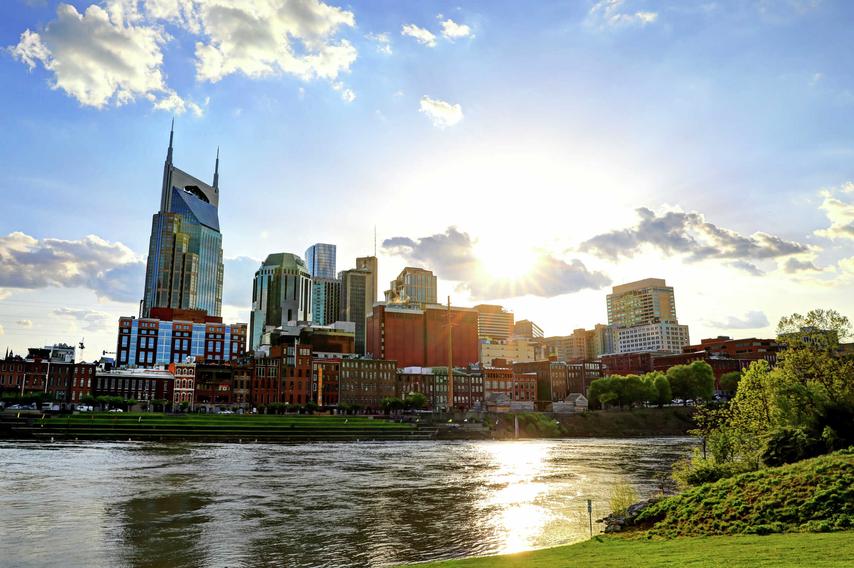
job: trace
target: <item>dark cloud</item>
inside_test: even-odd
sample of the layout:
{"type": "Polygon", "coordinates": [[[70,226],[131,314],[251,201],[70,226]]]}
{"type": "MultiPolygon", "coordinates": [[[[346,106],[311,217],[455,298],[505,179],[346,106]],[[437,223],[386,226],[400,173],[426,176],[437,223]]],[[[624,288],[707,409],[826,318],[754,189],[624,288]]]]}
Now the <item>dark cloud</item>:
{"type": "Polygon", "coordinates": [[[727,265],[732,267],[746,272],[754,276],[761,276],[766,273],[760,269],[754,264],[750,262],[741,260],[731,262],[727,263],[727,265]]]}
{"type": "MultiPolygon", "coordinates": [[[[383,249],[390,254],[402,257],[410,264],[431,269],[440,278],[460,282],[459,288],[468,291],[475,300],[497,299],[529,295],[551,297],[587,289],[599,289],[610,284],[610,280],[604,273],[589,270],[579,259],[565,261],[546,254],[540,254],[528,274],[518,278],[492,278],[486,274],[474,250],[475,243],[470,236],[454,227],[449,227],[445,232],[417,239],[406,237],[394,237],[383,242],[383,249]]],[[[513,262],[512,258],[508,257],[508,262],[513,262]]]]}
{"type": "Polygon", "coordinates": [[[712,326],[723,330],[730,329],[756,329],[763,328],[769,325],[769,321],[766,315],[761,311],[748,311],[745,315],[740,317],[736,316],[729,316],[724,320],[707,322],[712,326]]]}
{"type": "Polygon", "coordinates": [[[772,259],[810,251],[808,246],[762,232],[757,232],[748,236],[715,225],[706,221],[702,214],[694,212],[670,212],[659,215],[647,208],[640,208],[636,211],[641,219],[635,226],[598,235],[582,243],[579,249],[616,262],[620,257],[633,257],[645,246],[651,246],[667,254],[686,255],[688,261],[698,261],[708,259],[732,259],[738,261],[772,259]]]}
{"type": "Polygon", "coordinates": [[[821,269],[816,266],[812,261],[802,261],[795,258],[789,258],[783,266],[786,273],[795,273],[805,271],[820,271],[821,269]]]}
{"type": "Polygon", "coordinates": [[[143,292],[145,265],[128,247],[119,242],[110,242],[92,234],[79,240],[37,239],[19,231],[0,238],[0,286],[8,288],[80,287],[92,289],[98,297],[123,302],[138,302],[143,292]]]}

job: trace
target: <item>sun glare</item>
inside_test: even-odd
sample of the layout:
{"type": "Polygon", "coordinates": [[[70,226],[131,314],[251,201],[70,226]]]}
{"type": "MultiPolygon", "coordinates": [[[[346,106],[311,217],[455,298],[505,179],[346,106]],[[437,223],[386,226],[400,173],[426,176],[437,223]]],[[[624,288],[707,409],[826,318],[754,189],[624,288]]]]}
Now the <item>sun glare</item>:
{"type": "Polygon", "coordinates": [[[504,279],[515,281],[525,277],[531,273],[537,261],[537,252],[517,243],[486,239],[480,239],[475,248],[475,253],[482,276],[494,279],[504,279]]]}

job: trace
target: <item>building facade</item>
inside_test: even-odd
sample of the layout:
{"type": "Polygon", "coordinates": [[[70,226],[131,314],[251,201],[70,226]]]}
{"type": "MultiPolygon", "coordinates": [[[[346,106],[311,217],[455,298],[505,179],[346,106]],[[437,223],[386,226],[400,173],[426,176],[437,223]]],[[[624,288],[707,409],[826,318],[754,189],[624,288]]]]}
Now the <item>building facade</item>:
{"type": "Polygon", "coordinates": [[[336,268],[336,244],[317,243],[309,247],[305,252],[305,261],[311,278],[316,278],[335,279],[337,273],[336,268]]]}
{"type": "Polygon", "coordinates": [[[368,359],[346,359],[341,361],[339,380],[339,406],[346,405],[376,412],[381,409],[383,399],[396,396],[396,373],[397,365],[395,361],[368,359]]]}
{"type": "Polygon", "coordinates": [[[618,353],[644,352],[661,353],[681,353],[683,349],[690,342],[688,326],[667,322],[658,322],[624,328],[616,328],[615,333],[617,349],[618,353]]]}
{"type": "Polygon", "coordinates": [[[116,353],[116,365],[121,368],[167,366],[171,363],[186,362],[190,357],[196,361],[226,361],[245,355],[247,326],[242,323],[228,325],[221,323],[220,319],[205,315],[200,311],[152,309],[153,318],[120,317],[116,353]]]}
{"type": "Polygon", "coordinates": [[[534,339],[543,338],[544,336],[543,330],[535,323],[529,320],[520,320],[514,324],[514,328],[513,335],[519,337],[534,339]]]}
{"type": "Polygon", "coordinates": [[[666,285],[665,279],[649,278],[613,287],[612,293],[607,296],[608,325],[613,328],[614,353],[648,352],[667,353],[681,353],[683,348],[690,343],[688,326],[679,324],[676,313],[674,289],[666,285]]]}
{"type": "Polygon", "coordinates": [[[341,284],[339,280],[335,279],[317,277],[312,279],[312,323],[318,325],[329,325],[339,320],[340,304],[341,284]]]}
{"type": "Polygon", "coordinates": [[[136,368],[134,369],[114,369],[110,371],[97,371],[92,391],[92,396],[115,396],[127,399],[134,399],[141,403],[157,400],[173,401],[174,376],[167,370],[136,368]]]}
{"type": "Polygon", "coordinates": [[[355,353],[362,355],[366,353],[366,319],[370,313],[373,303],[370,297],[371,273],[364,270],[355,269],[339,272],[339,279],[341,283],[339,306],[339,320],[355,323],[355,353]]]}
{"type": "Polygon", "coordinates": [[[514,329],[514,314],[505,310],[501,305],[480,304],[473,307],[478,312],[478,334],[481,341],[488,340],[497,341],[508,340],[513,335],[514,329]]]}
{"type": "Polygon", "coordinates": [[[396,279],[391,281],[389,289],[385,293],[385,299],[386,303],[424,305],[437,303],[437,278],[430,270],[414,267],[405,267],[400,273],[396,279]]]}
{"type": "Polygon", "coordinates": [[[378,294],[379,290],[378,283],[378,260],[376,256],[368,256],[364,257],[358,257],[356,260],[356,269],[370,273],[368,292],[367,296],[371,306],[378,301],[378,294]]]}
{"type": "Polygon", "coordinates": [[[485,366],[492,366],[496,360],[505,360],[509,362],[525,362],[537,360],[535,350],[535,346],[532,341],[526,338],[515,337],[505,340],[486,340],[482,339],[480,343],[480,363],[485,366]]]}
{"type": "Polygon", "coordinates": [[[160,210],[153,216],[146,270],[145,290],[140,315],[149,318],[151,309],[159,307],[202,310],[213,316],[221,316],[223,273],[222,239],[218,216],[219,189],[218,152],[214,170],[213,186],[208,184],[174,166],[172,162],[173,150],[173,131],[170,138],[163,174],[160,210]]]}
{"type": "Polygon", "coordinates": [[[252,307],[250,326],[251,347],[254,351],[261,343],[261,337],[266,331],[294,322],[308,323],[312,321],[312,292],[311,277],[305,263],[299,256],[289,253],[276,253],[268,256],[255,275],[253,284],[252,307]]]}

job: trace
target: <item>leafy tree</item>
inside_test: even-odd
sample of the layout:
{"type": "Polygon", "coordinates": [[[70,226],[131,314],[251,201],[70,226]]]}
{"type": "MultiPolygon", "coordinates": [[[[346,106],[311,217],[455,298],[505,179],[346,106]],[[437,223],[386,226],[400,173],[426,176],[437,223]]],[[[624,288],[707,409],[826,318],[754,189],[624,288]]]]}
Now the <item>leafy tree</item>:
{"type": "Polygon", "coordinates": [[[741,371],[732,371],[723,374],[719,381],[720,387],[723,392],[727,393],[731,396],[735,393],[742,375],[741,371]]]}
{"type": "Polygon", "coordinates": [[[691,399],[693,394],[692,383],[692,373],[688,365],[676,365],[671,367],[667,370],[666,375],[670,385],[672,394],[676,398],[682,400],[684,405],[687,405],[687,400],[691,399]]]}
{"type": "Polygon", "coordinates": [[[383,411],[387,414],[397,411],[403,408],[404,402],[400,398],[394,397],[386,397],[381,400],[380,405],[383,411]]]}
{"type": "Polygon", "coordinates": [[[404,401],[405,407],[409,409],[421,410],[427,407],[428,402],[427,397],[423,393],[417,392],[411,392],[406,395],[404,401]]]}
{"type": "Polygon", "coordinates": [[[714,398],[714,388],[715,384],[714,373],[712,367],[704,361],[694,361],[689,366],[691,373],[690,385],[691,387],[691,398],[695,400],[699,399],[708,400],[714,398]]]}
{"type": "Polygon", "coordinates": [[[646,402],[650,404],[655,404],[660,408],[671,402],[673,398],[670,385],[666,375],[659,371],[644,374],[643,379],[647,386],[647,395],[646,402]]]}

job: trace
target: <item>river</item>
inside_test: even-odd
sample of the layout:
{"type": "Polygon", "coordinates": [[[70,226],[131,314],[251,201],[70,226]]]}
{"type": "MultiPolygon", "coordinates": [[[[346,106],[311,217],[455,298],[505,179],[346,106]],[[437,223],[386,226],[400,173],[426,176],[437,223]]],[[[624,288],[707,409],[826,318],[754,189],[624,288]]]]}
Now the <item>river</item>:
{"type": "Polygon", "coordinates": [[[0,565],[23,567],[61,566],[66,567],[325,566],[378,566],[461,556],[511,552],[584,540],[589,534],[586,499],[592,499],[594,520],[607,514],[611,488],[615,482],[629,482],[643,498],[659,491],[673,461],[689,454],[694,442],[686,438],[648,438],[640,439],[584,439],[487,442],[325,443],[291,445],[247,444],[59,443],[0,442],[0,565]]]}

